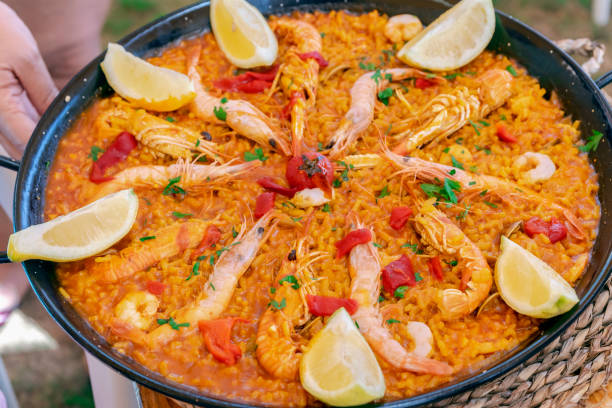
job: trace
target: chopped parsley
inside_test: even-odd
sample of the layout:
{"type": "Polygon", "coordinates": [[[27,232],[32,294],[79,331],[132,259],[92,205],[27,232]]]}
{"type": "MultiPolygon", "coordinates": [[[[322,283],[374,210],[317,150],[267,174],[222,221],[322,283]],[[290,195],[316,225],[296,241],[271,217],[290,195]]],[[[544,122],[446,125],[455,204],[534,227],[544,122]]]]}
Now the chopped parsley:
{"type": "Polygon", "coordinates": [[[328,203],[325,203],[321,210],[321,211],[329,213],[330,211],[331,213],[331,211],[330,207],[328,203]]]}
{"type": "Polygon", "coordinates": [[[448,147],[444,149],[443,150],[444,153],[448,153],[450,150],[450,148],[448,147]]]}
{"type": "Polygon", "coordinates": [[[418,282],[424,279],[423,278],[420,274],[421,273],[417,272],[415,274],[415,278],[416,282],[418,282]]]}
{"type": "Polygon", "coordinates": [[[457,139],[455,142],[456,144],[461,145],[462,145],[464,138],[462,137],[458,138],[457,139]]]}
{"type": "Polygon", "coordinates": [[[321,32],[320,34],[321,38],[325,38],[326,34],[327,33],[321,32]]]}
{"type": "Polygon", "coordinates": [[[216,289],[212,282],[209,283],[209,284],[213,291],[216,291],[216,289]]]}
{"type": "Polygon", "coordinates": [[[353,165],[351,163],[350,165],[343,161],[338,161],[337,163],[345,167],[345,168],[342,173],[341,172],[340,179],[343,181],[348,181],[348,171],[354,169],[353,165]]]}
{"type": "Polygon", "coordinates": [[[517,77],[518,75],[518,74],[515,69],[512,65],[508,65],[506,68],[506,69],[513,77],[517,77]]]}
{"type": "Polygon", "coordinates": [[[216,107],[216,105],[213,109],[214,114],[217,119],[224,121],[227,119],[227,112],[221,107],[216,107]]]}
{"type": "Polygon", "coordinates": [[[375,80],[376,84],[379,84],[379,79],[382,79],[381,71],[378,68],[374,73],[371,78],[375,80]]]}
{"type": "Polygon", "coordinates": [[[355,324],[358,329],[360,329],[359,324],[358,325],[357,321],[354,321],[355,324]]]}
{"type": "Polygon", "coordinates": [[[176,120],[170,116],[168,116],[164,119],[167,121],[171,123],[175,122],[176,120]]]}
{"type": "Polygon", "coordinates": [[[483,126],[485,127],[489,127],[490,125],[490,123],[486,122],[488,121],[482,120],[477,121],[483,126]]]}
{"type": "Polygon", "coordinates": [[[400,321],[395,319],[389,319],[385,321],[387,322],[385,323],[389,324],[400,323],[400,321]]]}
{"type": "Polygon", "coordinates": [[[598,145],[601,140],[603,136],[603,134],[602,133],[595,130],[592,130],[592,135],[587,137],[587,142],[586,144],[582,146],[578,146],[578,149],[582,152],[587,152],[594,151],[597,149],[598,145]]]}
{"type": "Polygon", "coordinates": [[[184,218],[192,216],[194,214],[187,213],[183,213],[175,211],[173,211],[172,215],[177,218],[184,218]]]}
{"type": "Polygon", "coordinates": [[[248,151],[244,153],[244,160],[248,162],[256,160],[261,160],[259,161],[264,162],[269,158],[264,155],[264,151],[260,148],[258,147],[254,149],[254,153],[248,152],[248,151]]]}
{"type": "Polygon", "coordinates": [[[449,260],[451,261],[446,261],[444,262],[448,264],[448,265],[452,267],[457,266],[458,262],[457,260],[449,260]]]}
{"type": "Polygon", "coordinates": [[[333,187],[337,188],[341,187],[342,183],[341,179],[335,178],[332,184],[333,184],[333,187]]]}
{"type": "Polygon", "coordinates": [[[506,121],[507,119],[505,115],[506,114],[501,114],[500,117],[501,120],[506,121]]]}
{"type": "Polygon", "coordinates": [[[276,302],[273,298],[273,300],[271,300],[270,305],[271,306],[277,310],[280,310],[286,307],[286,300],[284,297],[280,302],[276,302]]]}
{"type": "Polygon", "coordinates": [[[388,185],[385,185],[377,197],[377,199],[381,199],[385,197],[390,195],[389,188],[388,190],[388,185]]]}
{"type": "Polygon", "coordinates": [[[388,73],[387,72],[384,76],[385,79],[389,81],[392,81],[392,74],[388,73]]]}
{"type": "Polygon", "coordinates": [[[456,170],[455,169],[451,169],[448,173],[450,174],[448,175],[454,175],[456,174],[456,170]]]}
{"type": "Polygon", "coordinates": [[[226,97],[222,97],[220,100],[221,103],[224,104],[228,102],[228,99],[226,97]]]}
{"type": "Polygon", "coordinates": [[[488,190],[489,189],[486,189],[482,191],[478,194],[483,197],[487,194],[488,190]]]}
{"type": "Polygon", "coordinates": [[[320,152],[324,150],[323,144],[320,142],[318,142],[317,145],[317,151],[320,152]]]}
{"type": "Polygon", "coordinates": [[[485,200],[486,201],[483,201],[485,204],[492,208],[496,208],[499,207],[495,204],[485,200]]]}
{"type": "Polygon", "coordinates": [[[296,208],[295,204],[294,204],[290,201],[286,201],[281,204],[281,205],[285,207],[290,208],[288,207],[296,208]]]}
{"type": "Polygon", "coordinates": [[[359,68],[362,68],[360,69],[371,71],[375,69],[375,65],[373,63],[369,62],[366,64],[363,62],[359,62],[359,68]]]}
{"type": "Polygon", "coordinates": [[[382,245],[375,242],[373,242],[373,246],[377,248],[382,248],[382,245]]]}
{"type": "Polygon", "coordinates": [[[472,205],[467,205],[463,208],[465,208],[460,214],[455,217],[457,220],[461,220],[465,219],[468,213],[471,206],[472,205]]]}
{"type": "Polygon", "coordinates": [[[238,236],[238,232],[236,230],[234,226],[232,226],[232,237],[235,238],[238,236]]]}
{"type": "Polygon", "coordinates": [[[457,73],[453,73],[446,75],[444,75],[444,78],[448,80],[452,80],[459,76],[463,77],[463,74],[459,72],[455,72],[457,73]]]}
{"type": "Polygon", "coordinates": [[[285,282],[286,282],[290,283],[292,288],[294,289],[298,289],[300,288],[300,284],[298,283],[297,278],[293,275],[288,275],[279,280],[279,285],[283,286],[281,285],[285,282]]]}
{"type": "Polygon", "coordinates": [[[426,77],[424,78],[429,79],[436,78],[436,75],[432,73],[427,73],[426,77]]]}
{"type": "Polygon", "coordinates": [[[456,181],[452,180],[448,178],[444,178],[444,185],[443,189],[445,194],[447,197],[449,202],[456,204],[458,201],[454,191],[460,191],[460,183],[456,181]]]}
{"type": "Polygon", "coordinates": [[[200,261],[196,261],[193,266],[192,270],[190,274],[185,280],[188,281],[194,276],[198,276],[199,274],[200,261]]]}
{"type": "Polygon", "coordinates": [[[50,166],[50,161],[46,160],[48,161],[45,161],[45,168],[48,170],[50,166]]]}
{"type": "Polygon", "coordinates": [[[94,162],[98,160],[98,156],[99,154],[104,152],[104,150],[94,145],[95,146],[92,146],[90,150],[90,155],[89,153],[88,157],[91,158],[94,162]]]}
{"type": "Polygon", "coordinates": [[[145,236],[138,239],[142,242],[154,239],[157,237],[155,236],[145,236]]]}
{"type": "Polygon", "coordinates": [[[411,244],[407,243],[400,246],[403,248],[410,248],[414,254],[421,254],[422,252],[422,250],[418,249],[418,244],[411,244]]]}
{"type": "Polygon", "coordinates": [[[292,220],[297,223],[299,223],[302,219],[302,217],[292,217],[292,220]]]}
{"type": "Polygon", "coordinates": [[[473,165],[472,164],[469,168],[470,171],[474,173],[477,173],[478,171],[478,170],[477,166],[473,165]]]}
{"type": "Polygon", "coordinates": [[[270,287],[270,292],[271,294],[275,294],[276,292],[276,288],[272,287],[270,287]]]}
{"type": "Polygon", "coordinates": [[[452,166],[459,169],[464,170],[464,167],[462,163],[456,160],[454,156],[451,155],[451,158],[452,166]]]}
{"type": "Polygon", "coordinates": [[[477,184],[476,181],[471,181],[467,184],[470,186],[477,184]]]}
{"type": "Polygon", "coordinates": [[[469,120],[467,121],[471,124],[475,131],[477,135],[481,135],[480,134],[479,128],[481,125],[475,123],[471,120],[469,120]]]}
{"type": "Polygon", "coordinates": [[[383,295],[379,295],[378,300],[379,303],[383,302],[385,299],[383,295]]]}
{"type": "Polygon", "coordinates": [[[378,93],[378,98],[384,105],[388,106],[389,102],[389,98],[393,95],[393,89],[389,87],[379,92],[378,93]]]}
{"type": "Polygon", "coordinates": [[[171,317],[168,319],[157,319],[157,323],[160,325],[169,324],[169,326],[173,329],[178,331],[181,327],[188,327],[191,325],[187,322],[182,323],[178,323],[171,317]]]}
{"type": "Polygon", "coordinates": [[[404,298],[406,290],[408,289],[408,286],[398,286],[394,292],[394,297],[399,298],[404,298]]]}
{"type": "Polygon", "coordinates": [[[475,149],[478,151],[482,151],[481,150],[485,152],[485,154],[489,155],[491,154],[491,150],[490,149],[481,147],[477,145],[475,145],[475,149]]]}
{"type": "Polygon", "coordinates": [[[151,205],[152,205],[151,201],[145,197],[141,198],[143,199],[143,202],[144,200],[146,204],[150,206],[151,205]]]}
{"type": "Polygon", "coordinates": [[[178,186],[177,183],[180,182],[181,176],[177,176],[177,177],[169,179],[168,183],[165,187],[161,195],[186,194],[185,190],[178,186]]]}

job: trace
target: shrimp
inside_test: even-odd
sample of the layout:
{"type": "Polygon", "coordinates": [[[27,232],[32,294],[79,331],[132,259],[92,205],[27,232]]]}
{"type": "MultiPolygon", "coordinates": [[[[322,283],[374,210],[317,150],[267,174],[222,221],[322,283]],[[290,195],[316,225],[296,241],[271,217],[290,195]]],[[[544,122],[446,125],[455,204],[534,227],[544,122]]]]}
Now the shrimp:
{"type": "Polygon", "coordinates": [[[495,194],[502,200],[511,204],[517,201],[525,201],[547,207],[559,213],[567,220],[568,230],[576,239],[584,239],[586,236],[577,217],[568,209],[517,183],[492,176],[475,174],[453,167],[408,156],[401,156],[391,152],[383,146],[387,158],[401,169],[397,174],[404,174],[425,181],[433,183],[446,178],[459,182],[461,186],[461,191],[465,196],[479,194],[485,189],[490,194],[495,194]]]}
{"type": "Polygon", "coordinates": [[[128,292],[119,303],[114,307],[114,313],[117,319],[131,327],[143,330],[148,328],[151,324],[159,306],[159,299],[153,294],[143,291],[128,292]]]}
{"type": "Polygon", "coordinates": [[[106,127],[116,125],[133,134],[140,143],[148,148],[155,157],[169,156],[176,158],[191,159],[195,153],[205,154],[217,161],[221,161],[221,155],[216,144],[204,139],[195,131],[169,122],[149,113],[142,109],[134,109],[125,103],[111,109],[100,117],[97,122],[98,126],[106,127]]]}
{"type": "Polygon", "coordinates": [[[349,257],[351,280],[351,297],[358,302],[359,308],[352,316],[356,322],[360,331],[370,345],[387,363],[399,369],[423,374],[442,375],[452,375],[453,369],[446,363],[431,359],[406,350],[399,342],[394,339],[388,329],[383,326],[383,318],[378,308],[378,299],[380,291],[380,279],[381,267],[376,250],[371,243],[357,245],[351,251],[349,257]]]}
{"type": "Polygon", "coordinates": [[[306,345],[305,340],[294,332],[294,327],[304,325],[310,318],[308,307],[305,301],[305,294],[314,294],[312,286],[307,284],[304,273],[312,263],[325,256],[318,252],[309,254],[305,253],[305,242],[302,237],[290,253],[295,254],[294,260],[284,260],[278,275],[282,282],[275,292],[274,299],[275,304],[269,306],[260,319],[256,339],[256,356],[261,366],[270,374],[275,377],[295,381],[298,377],[299,363],[303,352],[302,348],[306,345]],[[296,279],[289,282],[285,277],[291,276],[296,279]],[[278,305],[284,305],[281,309],[278,305]]]}
{"type": "Polygon", "coordinates": [[[291,119],[292,154],[297,157],[301,152],[305,122],[306,109],[313,107],[316,100],[316,92],[318,83],[319,63],[313,58],[301,59],[300,54],[317,52],[320,56],[322,48],[322,43],[319,31],[312,25],[303,21],[286,17],[282,17],[271,22],[271,28],[279,35],[286,38],[294,44],[288,51],[285,61],[281,67],[280,85],[285,95],[292,100],[291,119]]]}
{"type": "Polygon", "coordinates": [[[462,284],[467,288],[463,291],[454,288],[438,291],[437,302],[444,318],[449,319],[457,318],[468,314],[475,310],[487,297],[490,291],[493,281],[491,269],[479,248],[443,213],[432,205],[435,199],[419,202],[419,210],[414,219],[415,230],[420,234],[422,240],[440,252],[451,255],[458,255],[460,262],[465,262],[462,272],[462,284]]]}
{"type": "MultiPolygon", "coordinates": [[[[337,157],[352,144],[363,131],[365,131],[373,120],[375,103],[377,99],[377,93],[388,86],[390,81],[397,81],[411,77],[416,77],[425,78],[432,75],[421,71],[410,68],[394,68],[372,72],[368,72],[357,79],[350,90],[351,100],[350,108],[342,119],[337,129],[327,142],[326,147],[331,148],[329,156],[333,158],[337,157]]],[[[444,79],[435,77],[430,80],[439,82],[444,81],[444,79]]]]}
{"type": "Polygon", "coordinates": [[[262,146],[270,146],[286,155],[290,153],[289,147],[281,130],[274,124],[270,118],[249,102],[242,100],[231,100],[215,97],[206,92],[202,84],[200,75],[197,70],[201,52],[201,43],[189,49],[187,58],[188,74],[194,86],[196,96],[190,105],[191,109],[197,116],[205,121],[213,123],[219,123],[224,120],[226,124],[240,135],[252,140],[262,146]],[[218,116],[219,112],[225,112],[225,118],[223,119],[218,116]]]}
{"type": "MultiPolygon", "coordinates": [[[[221,315],[229,303],[239,279],[246,271],[255,257],[259,249],[264,243],[275,228],[275,223],[267,230],[268,224],[277,216],[272,210],[259,219],[257,223],[245,234],[245,225],[229,248],[230,249],[222,254],[217,261],[212,272],[200,293],[195,300],[173,313],[175,320],[189,323],[189,326],[180,333],[188,334],[197,328],[198,322],[202,320],[213,320],[221,315]]],[[[178,335],[178,331],[174,330],[169,325],[162,325],[149,333],[148,338],[150,345],[160,345],[165,344],[173,339],[178,335]]]]}
{"type": "Polygon", "coordinates": [[[455,132],[471,121],[477,121],[484,118],[490,113],[504,104],[507,99],[512,95],[511,86],[513,78],[511,74],[505,70],[499,69],[491,69],[481,74],[477,79],[479,87],[476,93],[463,86],[457,87],[447,94],[439,94],[409,117],[392,126],[394,130],[393,138],[402,139],[399,145],[394,149],[394,153],[403,154],[408,153],[416,148],[437,138],[445,137],[455,132]]]}
{"type": "Polygon", "coordinates": [[[424,27],[418,17],[410,14],[402,14],[400,15],[396,15],[390,18],[386,24],[384,30],[384,34],[391,42],[396,43],[408,41],[415,37],[424,27]]]}
{"type": "Polygon", "coordinates": [[[554,174],[556,167],[554,163],[547,154],[532,152],[526,152],[519,156],[513,163],[513,167],[517,168],[520,170],[528,164],[533,164],[535,167],[523,173],[521,178],[528,184],[534,184],[538,182],[548,180],[554,174]]]}
{"type": "Polygon", "coordinates": [[[137,240],[132,243],[117,253],[98,257],[94,259],[94,263],[91,269],[91,273],[103,282],[110,283],[119,281],[150,267],[165,259],[178,255],[187,249],[196,247],[200,242],[205,234],[207,227],[212,223],[197,219],[191,219],[185,222],[177,222],[151,234],[154,238],[143,241],[137,240]]]}
{"type": "Polygon", "coordinates": [[[94,200],[128,187],[146,187],[152,189],[162,189],[167,186],[170,181],[178,178],[181,188],[188,190],[196,190],[217,180],[225,180],[251,170],[259,166],[261,162],[256,161],[238,164],[231,164],[231,162],[221,165],[216,164],[204,165],[180,159],[176,163],[168,166],[160,165],[148,165],[131,167],[121,171],[114,175],[112,180],[104,183],[98,188],[94,200]]]}

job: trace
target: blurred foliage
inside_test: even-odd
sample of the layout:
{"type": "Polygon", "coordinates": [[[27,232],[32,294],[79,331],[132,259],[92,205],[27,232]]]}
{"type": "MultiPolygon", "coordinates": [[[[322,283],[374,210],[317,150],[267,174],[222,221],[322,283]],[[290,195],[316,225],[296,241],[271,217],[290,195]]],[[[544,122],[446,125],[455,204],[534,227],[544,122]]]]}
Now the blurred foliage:
{"type": "Polygon", "coordinates": [[[525,6],[529,5],[543,8],[547,9],[554,10],[560,7],[567,6],[570,2],[575,2],[580,5],[587,9],[590,9],[591,0],[522,0],[522,5],[525,6]]]}

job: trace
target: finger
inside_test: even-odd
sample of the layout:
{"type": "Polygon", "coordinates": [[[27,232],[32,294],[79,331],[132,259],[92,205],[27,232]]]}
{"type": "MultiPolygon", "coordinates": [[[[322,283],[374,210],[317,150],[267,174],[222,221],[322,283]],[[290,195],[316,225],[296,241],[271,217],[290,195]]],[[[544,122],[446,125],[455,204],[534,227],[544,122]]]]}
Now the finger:
{"type": "Polygon", "coordinates": [[[32,103],[39,114],[42,114],[57,95],[58,91],[48,71],[35,43],[34,44],[34,49],[27,53],[16,66],[15,73],[26,91],[32,103]]]}
{"type": "Polygon", "coordinates": [[[27,142],[35,127],[36,122],[29,117],[25,112],[19,112],[8,115],[1,111],[0,112],[0,136],[2,145],[6,149],[10,156],[16,159],[20,159],[25,149],[27,142]]]}

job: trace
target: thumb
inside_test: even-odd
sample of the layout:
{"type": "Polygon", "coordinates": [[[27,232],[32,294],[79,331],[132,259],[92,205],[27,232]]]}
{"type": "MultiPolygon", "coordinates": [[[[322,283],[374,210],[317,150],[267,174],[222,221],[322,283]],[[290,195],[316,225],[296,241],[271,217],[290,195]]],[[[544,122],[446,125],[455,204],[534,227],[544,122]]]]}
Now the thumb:
{"type": "Polygon", "coordinates": [[[15,73],[27,93],[30,100],[40,115],[43,113],[58,93],[58,91],[51,77],[39,52],[37,46],[30,52],[28,57],[21,60],[15,70],[15,73]]]}

